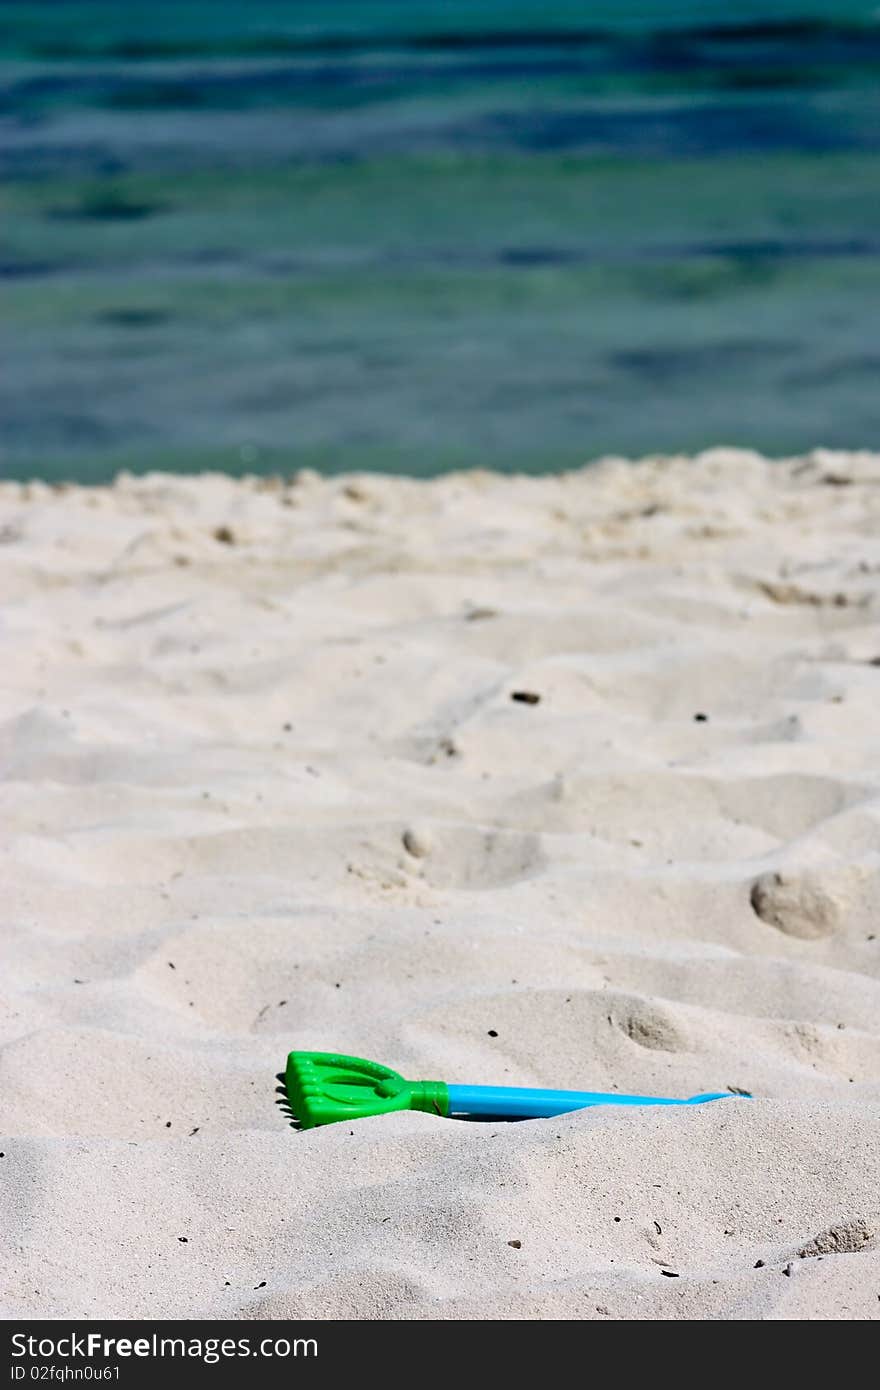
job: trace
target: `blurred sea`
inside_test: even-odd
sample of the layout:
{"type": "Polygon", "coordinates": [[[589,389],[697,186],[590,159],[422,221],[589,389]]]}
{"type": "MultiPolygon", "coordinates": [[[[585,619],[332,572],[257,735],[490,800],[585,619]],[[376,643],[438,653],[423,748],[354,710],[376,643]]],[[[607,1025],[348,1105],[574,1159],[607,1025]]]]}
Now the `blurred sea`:
{"type": "Polygon", "coordinates": [[[122,467],[280,472],[301,466],[428,473],[459,466],[552,471],[609,451],[636,454],[734,442],[780,454],[814,446],[880,446],[880,222],[880,3],[735,0],[599,2],[564,0],[178,0],[8,0],[0,5],[0,440],[2,476],[103,480],[122,467]]]}

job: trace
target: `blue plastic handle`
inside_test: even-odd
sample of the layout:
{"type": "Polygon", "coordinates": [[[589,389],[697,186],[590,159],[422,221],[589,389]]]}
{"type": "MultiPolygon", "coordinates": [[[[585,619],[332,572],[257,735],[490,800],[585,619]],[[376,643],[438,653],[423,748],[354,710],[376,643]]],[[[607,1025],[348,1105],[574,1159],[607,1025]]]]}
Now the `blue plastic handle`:
{"type": "Polygon", "coordinates": [[[684,1099],[623,1095],[616,1093],[579,1092],[524,1088],[448,1085],[449,1115],[461,1117],[481,1117],[499,1119],[518,1119],[545,1118],[597,1105],[622,1105],[627,1106],[699,1104],[710,1101],[730,1098],[730,1092],[704,1093],[684,1099]]]}

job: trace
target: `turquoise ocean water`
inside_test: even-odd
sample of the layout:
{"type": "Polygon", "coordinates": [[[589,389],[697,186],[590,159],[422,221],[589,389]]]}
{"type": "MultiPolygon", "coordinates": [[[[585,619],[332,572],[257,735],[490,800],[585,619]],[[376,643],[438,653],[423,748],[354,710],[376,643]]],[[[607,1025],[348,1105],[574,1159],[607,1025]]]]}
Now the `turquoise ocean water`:
{"type": "Polygon", "coordinates": [[[574,3],[570,0],[310,0],[247,4],[225,0],[13,2],[0,4],[0,474],[102,480],[122,467],[251,471],[376,468],[420,474],[463,465],[552,471],[609,451],[633,454],[730,442],[781,453],[822,445],[880,447],[878,292],[880,285],[880,4],[812,0],[574,3]]]}

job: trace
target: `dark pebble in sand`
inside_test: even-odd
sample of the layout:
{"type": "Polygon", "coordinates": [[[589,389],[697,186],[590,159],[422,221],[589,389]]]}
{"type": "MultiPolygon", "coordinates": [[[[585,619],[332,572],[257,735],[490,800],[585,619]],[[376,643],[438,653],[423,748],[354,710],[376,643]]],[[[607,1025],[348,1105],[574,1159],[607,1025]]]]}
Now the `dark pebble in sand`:
{"type": "Polygon", "coordinates": [[[494,1038],[498,1038],[498,1032],[491,1028],[488,1032],[488,1036],[494,1038]]]}
{"type": "Polygon", "coordinates": [[[521,1249],[522,1243],[519,1239],[513,1239],[515,1240],[510,1240],[506,1243],[511,1247],[517,1250],[521,1249]]]}

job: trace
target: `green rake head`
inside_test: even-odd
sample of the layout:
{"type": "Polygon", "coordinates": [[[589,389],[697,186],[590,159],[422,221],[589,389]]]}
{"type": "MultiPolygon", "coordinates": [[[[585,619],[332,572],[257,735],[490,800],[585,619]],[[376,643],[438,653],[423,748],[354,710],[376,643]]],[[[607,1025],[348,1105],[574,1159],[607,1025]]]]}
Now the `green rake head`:
{"type": "Polygon", "coordinates": [[[294,1115],[303,1129],[330,1123],[403,1110],[417,1110],[446,1117],[449,1112],[448,1090],[445,1082],[407,1081],[394,1071],[378,1063],[350,1056],[318,1052],[295,1051],[288,1054],[285,1082],[288,1099],[294,1115]]]}

